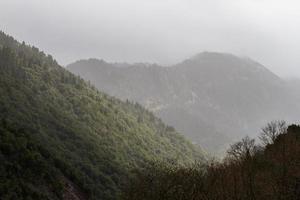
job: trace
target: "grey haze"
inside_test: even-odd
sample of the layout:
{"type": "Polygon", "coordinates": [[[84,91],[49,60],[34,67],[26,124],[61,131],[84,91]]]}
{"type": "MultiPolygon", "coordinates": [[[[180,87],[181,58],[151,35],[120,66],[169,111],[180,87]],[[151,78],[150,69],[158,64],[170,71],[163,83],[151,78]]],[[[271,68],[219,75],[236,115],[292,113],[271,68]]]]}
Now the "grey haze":
{"type": "Polygon", "coordinates": [[[248,56],[264,64],[278,75],[284,77],[300,77],[300,60],[298,55],[300,51],[300,2],[295,0],[181,0],[42,0],[0,0],[0,29],[14,36],[19,40],[24,40],[52,54],[61,64],[65,65],[81,58],[88,58],[92,57],[101,58],[109,61],[134,62],[149,62],[164,65],[171,65],[202,51],[213,51],[233,53],[242,56],[248,56]]]}

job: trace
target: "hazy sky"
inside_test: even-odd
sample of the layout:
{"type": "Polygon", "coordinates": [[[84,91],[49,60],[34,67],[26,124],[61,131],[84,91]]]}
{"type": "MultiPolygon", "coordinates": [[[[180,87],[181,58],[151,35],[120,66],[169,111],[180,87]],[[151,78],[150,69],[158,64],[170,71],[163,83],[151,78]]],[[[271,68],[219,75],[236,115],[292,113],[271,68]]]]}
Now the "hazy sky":
{"type": "Polygon", "coordinates": [[[294,0],[0,0],[0,29],[20,40],[34,45],[51,54],[63,65],[70,63],[78,59],[94,57],[104,59],[108,61],[145,62],[154,62],[166,65],[175,63],[203,51],[215,51],[228,52],[243,56],[247,56],[257,60],[281,76],[295,76],[300,77],[300,0],[294,0]]]}

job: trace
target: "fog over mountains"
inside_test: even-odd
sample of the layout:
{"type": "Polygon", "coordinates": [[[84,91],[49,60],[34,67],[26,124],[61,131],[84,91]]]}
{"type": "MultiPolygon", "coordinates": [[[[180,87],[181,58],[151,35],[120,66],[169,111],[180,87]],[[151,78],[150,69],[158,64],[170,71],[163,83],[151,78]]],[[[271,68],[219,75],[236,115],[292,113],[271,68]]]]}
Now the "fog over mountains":
{"type": "Polygon", "coordinates": [[[67,66],[70,71],[90,81],[100,90],[124,100],[137,101],[163,119],[163,121],[173,126],[193,141],[199,144],[210,152],[218,153],[223,151],[229,143],[246,135],[254,135],[258,133],[260,128],[270,120],[279,119],[294,121],[300,116],[300,107],[297,100],[300,96],[296,86],[297,81],[285,81],[260,64],[248,58],[242,58],[230,54],[205,52],[197,55],[173,66],[165,67],[154,64],[144,64],[108,63],[102,60],[93,59],[81,60],[67,66]]]}

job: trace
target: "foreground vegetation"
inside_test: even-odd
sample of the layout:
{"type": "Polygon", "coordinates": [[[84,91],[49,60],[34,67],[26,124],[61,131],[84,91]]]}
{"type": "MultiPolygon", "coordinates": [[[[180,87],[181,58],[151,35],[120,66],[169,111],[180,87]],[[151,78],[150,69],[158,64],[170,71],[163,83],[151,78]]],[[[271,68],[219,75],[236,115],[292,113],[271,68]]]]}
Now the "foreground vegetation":
{"type": "Polygon", "coordinates": [[[203,153],[187,141],[172,128],[164,124],[150,112],[135,103],[121,101],[96,90],[93,86],[59,66],[50,55],[46,55],[38,49],[16,41],[0,31],[0,189],[0,199],[62,199],[66,196],[67,189],[70,185],[77,189],[76,192],[86,199],[117,199],[125,182],[131,175],[131,169],[136,168],[140,169],[145,167],[152,161],[171,162],[175,160],[182,165],[190,163],[195,159],[203,159],[203,153]]]}
{"type": "Polygon", "coordinates": [[[247,137],[230,147],[226,159],[222,162],[211,162],[205,165],[195,165],[194,167],[184,168],[168,166],[160,164],[154,164],[146,170],[137,170],[135,177],[126,189],[123,195],[123,199],[134,200],[272,200],[300,200],[300,126],[292,125],[286,129],[284,122],[273,122],[264,128],[260,138],[262,145],[255,145],[254,140],[247,137]]]}

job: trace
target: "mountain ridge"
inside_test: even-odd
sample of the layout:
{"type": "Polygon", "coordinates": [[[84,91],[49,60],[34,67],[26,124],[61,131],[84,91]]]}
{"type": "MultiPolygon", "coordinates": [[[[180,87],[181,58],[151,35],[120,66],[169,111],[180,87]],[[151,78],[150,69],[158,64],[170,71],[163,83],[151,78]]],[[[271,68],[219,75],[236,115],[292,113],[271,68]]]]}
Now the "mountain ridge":
{"type": "Polygon", "coordinates": [[[259,132],[259,128],[269,121],[279,118],[294,121],[297,117],[297,110],[299,110],[291,95],[286,82],[261,64],[248,58],[242,58],[229,54],[203,52],[172,66],[164,67],[156,65],[146,67],[133,64],[124,68],[115,67],[112,62],[103,70],[101,64],[94,63],[92,68],[87,61],[80,61],[67,66],[67,69],[91,82],[98,88],[112,95],[122,99],[127,99],[139,102],[147,108],[154,112],[166,122],[182,132],[196,143],[211,150],[220,145],[239,138],[240,135],[251,134],[259,132]],[[229,141],[215,142],[219,138],[228,138],[229,141]],[[239,128],[235,128],[236,123],[239,128]],[[292,105],[294,110],[290,109],[292,105]]]}

